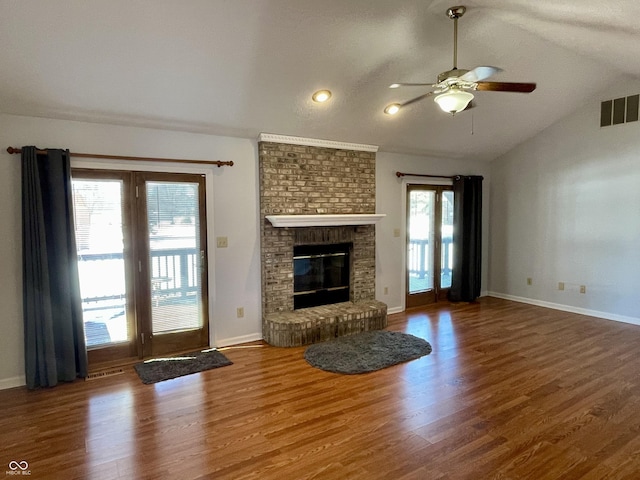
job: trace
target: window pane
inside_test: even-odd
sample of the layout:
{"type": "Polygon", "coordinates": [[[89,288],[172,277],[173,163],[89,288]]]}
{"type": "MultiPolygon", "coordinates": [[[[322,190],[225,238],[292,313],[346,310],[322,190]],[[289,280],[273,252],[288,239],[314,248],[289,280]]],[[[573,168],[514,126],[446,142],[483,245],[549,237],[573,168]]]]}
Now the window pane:
{"type": "Polygon", "coordinates": [[[435,191],[414,190],[409,192],[409,222],[408,231],[409,243],[408,254],[409,294],[430,290],[434,288],[434,272],[433,263],[434,257],[433,238],[435,191]]]}
{"type": "Polygon", "coordinates": [[[454,193],[451,191],[442,191],[442,208],[441,243],[442,247],[441,252],[441,277],[440,288],[451,288],[451,273],[453,258],[453,245],[452,241],[453,231],[453,211],[454,193]]]}
{"type": "Polygon", "coordinates": [[[129,335],[126,316],[126,294],[122,220],[123,202],[122,193],[123,185],[121,180],[93,180],[73,179],[73,197],[80,286],[87,347],[127,341],[129,335]]]}
{"type": "Polygon", "coordinates": [[[181,182],[154,182],[148,181],[146,186],[150,256],[150,278],[152,289],[152,330],[154,334],[166,333],[201,328],[203,324],[200,277],[201,269],[198,183],[181,182]]]}

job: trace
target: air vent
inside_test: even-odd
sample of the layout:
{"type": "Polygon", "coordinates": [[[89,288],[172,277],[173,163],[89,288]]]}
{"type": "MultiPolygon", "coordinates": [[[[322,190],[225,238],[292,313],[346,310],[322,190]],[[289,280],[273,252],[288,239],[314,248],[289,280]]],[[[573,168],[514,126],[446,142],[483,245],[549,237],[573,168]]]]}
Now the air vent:
{"type": "Polygon", "coordinates": [[[639,115],[640,94],[624,97],[623,97],[612,100],[603,101],[601,104],[601,119],[600,126],[602,127],[638,121],[639,115]]]}
{"type": "Polygon", "coordinates": [[[124,373],[124,369],[120,368],[117,368],[109,370],[105,370],[97,372],[89,373],[87,377],[86,376],[86,381],[99,379],[116,375],[124,373]]]}

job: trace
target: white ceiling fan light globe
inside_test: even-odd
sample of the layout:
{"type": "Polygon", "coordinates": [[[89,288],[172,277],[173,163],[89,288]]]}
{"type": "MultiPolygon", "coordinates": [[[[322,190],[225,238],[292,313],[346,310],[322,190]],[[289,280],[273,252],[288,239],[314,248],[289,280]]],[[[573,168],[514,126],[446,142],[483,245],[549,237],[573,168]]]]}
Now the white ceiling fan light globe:
{"type": "Polygon", "coordinates": [[[469,92],[455,88],[453,88],[437,96],[436,96],[434,100],[444,112],[454,114],[459,112],[465,109],[474,97],[474,95],[469,92]]]}

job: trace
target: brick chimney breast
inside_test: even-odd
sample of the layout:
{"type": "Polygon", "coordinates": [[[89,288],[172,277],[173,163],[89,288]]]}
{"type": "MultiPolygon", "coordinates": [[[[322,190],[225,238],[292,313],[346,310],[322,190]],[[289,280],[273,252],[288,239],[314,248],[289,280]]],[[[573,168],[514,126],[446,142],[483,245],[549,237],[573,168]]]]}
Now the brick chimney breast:
{"type": "MultiPolygon", "coordinates": [[[[320,227],[276,228],[266,219],[266,215],[355,214],[375,214],[375,152],[282,143],[260,140],[259,148],[261,263],[263,335],[269,342],[269,334],[265,330],[265,320],[269,315],[293,311],[293,249],[294,245],[353,242],[351,274],[350,301],[356,303],[369,301],[375,305],[375,225],[320,227]]],[[[384,308],[384,324],[386,327],[386,304],[384,308]]],[[[365,308],[371,311],[371,305],[365,308]]]]}

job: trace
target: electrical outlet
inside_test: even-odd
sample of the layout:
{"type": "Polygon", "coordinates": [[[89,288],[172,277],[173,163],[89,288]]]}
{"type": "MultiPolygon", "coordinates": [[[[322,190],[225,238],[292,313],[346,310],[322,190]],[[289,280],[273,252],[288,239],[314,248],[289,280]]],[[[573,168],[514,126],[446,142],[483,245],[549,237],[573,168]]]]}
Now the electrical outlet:
{"type": "Polygon", "coordinates": [[[384,295],[388,295],[389,291],[388,287],[384,287],[384,295]]]}
{"type": "Polygon", "coordinates": [[[585,294],[586,292],[586,287],[585,285],[581,285],[580,288],[580,292],[581,294],[585,294]]]}
{"type": "Polygon", "coordinates": [[[558,285],[558,290],[563,291],[565,289],[565,285],[564,282],[559,282],[558,285]]]}
{"type": "Polygon", "coordinates": [[[393,236],[396,237],[400,237],[401,233],[401,232],[399,228],[397,228],[393,230],[393,236]]]}
{"type": "Polygon", "coordinates": [[[533,278],[529,277],[527,279],[527,285],[532,285],[532,279],[533,278]]]}
{"type": "Polygon", "coordinates": [[[216,244],[217,248],[227,248],[228,246],[228,238],[226,237],[217,237],[216,240],[216,244]]]}
{"type": "Polygon", "coordinates": [[[242,307],[238,307],[237,310],[237,318],[243,318],[244,316],[244,308],[242,307]]]}

